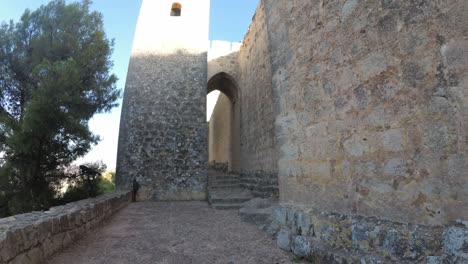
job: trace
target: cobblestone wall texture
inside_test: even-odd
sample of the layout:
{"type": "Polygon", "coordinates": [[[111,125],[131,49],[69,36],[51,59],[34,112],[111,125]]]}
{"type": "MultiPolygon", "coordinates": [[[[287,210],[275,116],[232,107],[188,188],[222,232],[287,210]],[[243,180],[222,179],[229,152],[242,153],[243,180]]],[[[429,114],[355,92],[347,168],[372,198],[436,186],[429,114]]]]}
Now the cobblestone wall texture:
{"type": "Polygon", "coordinates": [[[87,199],[52,208],[44,212],[33,212],[0,219],[0,263],[17,264],[29,264],[44,263],[48,257],[64,248],[85,235],[91,230],[114,213],[131,202],[131,192],[116,192],[116,193],[100,196],[96,198],[87,199]]]}
{"type": "MultiPolygon", "coordinates": [[[[468,1],[462,0],[426,1],[372,0],[289,1],[264,0],[271,64],[275,117],[275,135],[279,154],[278,165],[281,203],[351,215],[375,216],[394,221],[438,225],[465,218],[468,210],[468,183],[467,178],[468,154],[468,1]]],[[[253,130],[258,129],[258,123],[243,122],[253,130]]],[[[268,97],[270,89],[263,89],[262,96],[268,97]]],[[[258,65],[255,70],[263,72],[258,65]]]]}
{"type": "Polygon", "coordinates": [[[315,263],[334,263],[338,264],[363,263],[424,263],[431,264],[454,263],[467,263],[468,255],[463,248],[468,242],[468,227],[462,224],[445,228],[411,224],[401,224],[373,217],[365,217],[345,215],[315,211],[306,211],[291,207],[279,207],[273,211],[271,221],[263,229],[270,234],[276,237],[278,246],[286,251],[290,251],[298,257],[305,258],[315,263]]]}
{"type": "Polygon", "coordinates": [[[188,0],[177,1],[182,7],[181,16],[169,16],[174,1],[169,0],[143,0],[137,25],[127,77],[122,110],[116,173],[116,186],[121,189],[131,188],[134,178],[140,183],[137,200],[206,200],[206,167],[208,163],[208,144],[207,140],[208,128],[206,121],[207,48],[209,12],[209,0],[192,1],[188,0]]]}
{"type": "Polygon", "coordinates": [[[138,181],[140,188],[138,192],[138,200],[203,200],[206,196],[206,168],[208,161],[207,150],[207,141],[208,127],[206,123],[206,88],[207,60],[206,53],[197,55],[181,51],[177,54],[137,56],[131,58],[124,98],[119,139],[119,146],[116,184],[121,188],[130,188],[134,177],[138,181]]]}

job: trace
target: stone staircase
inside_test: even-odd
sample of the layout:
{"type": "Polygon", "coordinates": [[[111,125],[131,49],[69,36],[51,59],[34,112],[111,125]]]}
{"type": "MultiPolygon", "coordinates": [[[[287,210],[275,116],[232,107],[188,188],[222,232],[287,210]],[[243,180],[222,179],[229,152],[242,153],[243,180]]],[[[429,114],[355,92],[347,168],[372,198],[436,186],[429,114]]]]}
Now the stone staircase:
{"type": "Polygon", "coordinates": [[[230,174],[218,171],[212,170],[208,170],[208,201],[212,208],[219,209],[240,209],[243,203],[248,201],[254,198],[250,191],[241,187],[240,182],[239,175],[234,174],[230,174]]]}

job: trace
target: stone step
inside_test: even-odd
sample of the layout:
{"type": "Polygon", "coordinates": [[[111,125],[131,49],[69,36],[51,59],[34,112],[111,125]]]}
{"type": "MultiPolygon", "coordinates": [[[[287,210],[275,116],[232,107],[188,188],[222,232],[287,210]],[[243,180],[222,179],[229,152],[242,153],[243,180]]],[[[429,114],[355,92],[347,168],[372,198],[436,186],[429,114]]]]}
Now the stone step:
{"type": "Polygon", "coordinates": [[[234,188],[226,190],[213,190],[210,194],[211,197],[251,197],[252,195],[250,191],[242,188],[240,187],[236,187],[238,188],[234,188]]]}
{"type": "Polygon", "coordinates": [[[257,197],[245,203],[243,203],[243,207],[239,210],[239,215],[242,221],[249,223],[255,224],[262,230],[271,223],[271,217],[275,209],[278,205],[278,201],[275,199],[271,199],[259,198],[257,197]]]}
{"type": "Polygon", "coordinates": [[[232,189],[223,189],[213,190],[209,193],[208,198],[211,204],[212,203],[221,203],[225,204],[242,203],[248,201],[253,198],[252,194],[247,190],[240,188],[234,188],[232,189]]]}
{"type": "Polygon", "coordinates": [[[248,201],[253,198],[251,197],[232,197],[224,198],[218,197],[220,198],[211,198],[210,201],[211,204],[226,204],[243,203],[248,201]]]}
{"type": "Polygon", "coordinates": [[[208,183],[209,187],[211,185],[227,185],[236,184],[240,184],[240,181],[238,180],[218,180],[214,181],[209,181],[208,183]]]}
{"type": "Polygon", "coordinates": [[[239,180],[241,178],[237,176],[228,175],[230,176],[209,176],[208,179],[211,180],[231,180],[231,179],[235,180],[239,180]]]}
{"type": "Polygon", "coordinates": [[[240,179],[240,177],[236,175],[229,175],[221,176],[218,175],[214,176],[208,176],[209,181],[210,180],[223,179],[223,180],[226,179],[240,179]]]}
{"type": "Polygon", "coordinates": [[[208,171],[208,201],[212,208],[216,209],[227,210],[234,209],[238,209],[242,208],[242,204],[248,201],[253,198],[252,194],[247,189],[241,188],[240,179],[239,175],[212,171],[208,171]]]}
{"type": "Polygon", "coordinates": [[[242,208],[242,204],[240,203],[235,203],[233,204],[211,204],[211,207],[215,209],[224,210],[230,210],[237,209],[235,210],[242,208]]]}
{"type": "Polygon", "coordinates": [[[238,183],[236,184],[220,184],[212,185],[208,185],[208,190],[221,189],[229,189],[240,188],[240,184],[238,183]]]}
{"type": "Polygon", "coordinates": [[[239,213],[241,220],[245,222],[254,224],[260,227],[262,227],[267,224],[271,216],[273,209],[250,209],[240,208],[239,213]]]}

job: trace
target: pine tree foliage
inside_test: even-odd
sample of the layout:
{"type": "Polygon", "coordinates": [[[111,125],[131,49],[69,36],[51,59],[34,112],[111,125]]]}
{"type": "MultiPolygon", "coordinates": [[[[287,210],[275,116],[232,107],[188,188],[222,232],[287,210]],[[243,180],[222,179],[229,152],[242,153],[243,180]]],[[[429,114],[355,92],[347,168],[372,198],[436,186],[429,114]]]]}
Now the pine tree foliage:
{"type": "Polygon", "coordinates": [[[109,40],[104,31],[102,14],[90,11],[91,1],[85,0],[80,3],[67,4],[62,0],[55,0],[33,12],[26,10],[19,22],[0,25],[0,159],[0,199],[8,200],[10,213],[14,213],[47,208],[56,194],[58,183],[62,178],[67,177],[65,170],[73,161],[87,153],[92,145],[100,139],[89,130],[88,122],[95,113],[108,111],[115,106],[121,92],[116,88],[117,77],[109,73],[112,66],[110,58],[114,41],[109,40]]]}

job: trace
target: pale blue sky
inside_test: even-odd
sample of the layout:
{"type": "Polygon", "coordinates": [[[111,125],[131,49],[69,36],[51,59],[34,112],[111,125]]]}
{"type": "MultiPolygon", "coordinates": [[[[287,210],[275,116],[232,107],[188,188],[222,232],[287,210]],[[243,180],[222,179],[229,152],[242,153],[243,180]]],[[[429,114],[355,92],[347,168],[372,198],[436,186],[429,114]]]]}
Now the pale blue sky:
{"type": "MultiPolygon", "coordinates": [[[[119,80],[117,84],[118,88],[123,89],[125,85],[125,81],[137,18],[140,6],[142,0],[93,0],[92,9],[101,12],[104,17],[104,24],[106,32],[109,38],[115,39],[115,43],[114,52],[112,58],[114,62],[113,72],[118,76],[119,80]]],[[[235,42],[241,41],[246,33],[259,0],[211,0],[210,25],[210,40],[225,40],[235,42]]],[[[112,110],[112,113],[99,114],[94,117],[90,123],[91,130],[96,134],[100,135],[102,140],[85,158],[78,161],[89,160],[103,160],[108,166],[108,168],[115,168],[115,164],[120,114],[120,107],[112,110]]],[[[43,4],[48,4],[49,0],[0,0],[0,21],[18,20],[26,8],[34,10],[43,4]]],[[[71,0],[65,2],[76,2],[71,0]]]]}

